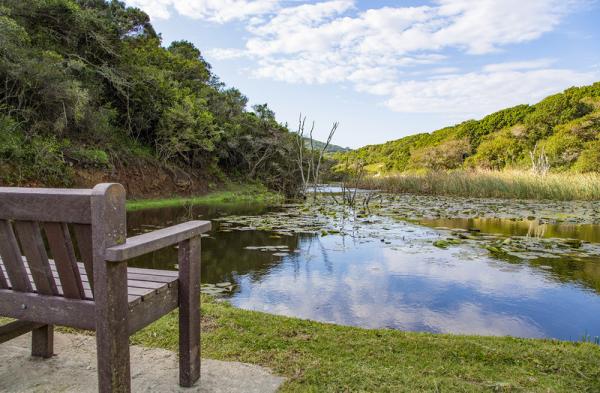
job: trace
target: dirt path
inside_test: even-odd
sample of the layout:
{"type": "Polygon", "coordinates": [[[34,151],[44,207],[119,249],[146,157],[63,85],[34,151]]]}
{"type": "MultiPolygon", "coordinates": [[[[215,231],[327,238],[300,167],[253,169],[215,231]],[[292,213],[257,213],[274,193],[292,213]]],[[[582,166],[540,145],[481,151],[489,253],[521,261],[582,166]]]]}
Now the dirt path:
{"type": "MultiPolygon", "coordinates": [[[[97,392],[97,386],[95,338],[90,336],[63,334],[55,334],[55,357],[46,360],[34,359],[30,357],[30,335],[28,334],[0,345],[0,392],[97,392]]],[[[227,362],[203,359],[202,364],[201,379],[194,388],[185,389],[178,386],[178,367],[177,354],[163,349],[153,349],[132,345],[131,350],[132,378],[132,388],[134,392],[172,392],[259,393],[275,392],[283,382],[284,378],[272,375],[269,370],[258,366],[234,362],[227,362]]]]}

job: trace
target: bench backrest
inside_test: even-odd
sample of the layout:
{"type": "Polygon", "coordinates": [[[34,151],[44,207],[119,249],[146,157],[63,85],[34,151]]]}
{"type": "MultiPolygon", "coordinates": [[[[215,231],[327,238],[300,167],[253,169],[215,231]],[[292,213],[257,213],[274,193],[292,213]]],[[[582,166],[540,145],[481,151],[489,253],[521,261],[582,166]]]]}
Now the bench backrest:
{"type": "MultiPolygon", "coordinates": [[[[0,188],[0,255],[4,269],[0,269],[0,289],[10,289],[21,292],[36,292],[40,294],[61,296],[74,299],[89,299],[93,297],[94,285],[94,264],[104,263],[104,249],[124,242],[126,238],[125,189],[119,184],[101,184],[92,189],[0,188]],[[79,260],[84,264],[86,274],[82,276],[77,265],[79,260]]],[[[102,274],[103,269],[96,269],[102,274]]]]}

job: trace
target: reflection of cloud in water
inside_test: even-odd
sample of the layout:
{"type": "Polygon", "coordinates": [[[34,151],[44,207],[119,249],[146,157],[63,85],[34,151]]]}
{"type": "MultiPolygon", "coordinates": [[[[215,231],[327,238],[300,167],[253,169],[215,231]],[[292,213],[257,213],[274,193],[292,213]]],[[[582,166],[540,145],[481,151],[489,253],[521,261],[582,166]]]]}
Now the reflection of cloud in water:
{"type": "Polygon", "coordinates": [[[515,265],[485,257],[481,257],[476,260],[465,260],[457,254],[476,251],[466,247],[459,250],[445,250],[437,251],[438,255],[425,257],[421,255],[406,256],[389,249],[382,249],[382,258],[372,264],[370,268],[377,267],[389,275],[409,276],[417,276],[426,278],[430,280],[437,280],[441,283],[467,285],[482,293],[495,295],[503,297],[513,297],[520,298],[526,296],[530,297],[541,293],[543,289],[559,286],[543,276],[544,273],[525,265],[515,265]]]}
{"type": "Polygon", "coordinates": [[[329,263],[316,258],[307,261],[300,257],[289,257],[260,281],[250,284],[247,277],[240,277],[240,292],[231,300],[239,307],[316,320],[369,327],[393,327],[405,330],[541,337],[545,334],[531,319],[505,309],[511,301],[543,295],[545,289],[552,288],[554,284],[526,266],[513,266],[486,258],[466,261],[452,255],[457,251],[441,250],[427,256],[404,253],[384,248],[373,248],[364,255],[332,252],[328,256],[329,263]]]}

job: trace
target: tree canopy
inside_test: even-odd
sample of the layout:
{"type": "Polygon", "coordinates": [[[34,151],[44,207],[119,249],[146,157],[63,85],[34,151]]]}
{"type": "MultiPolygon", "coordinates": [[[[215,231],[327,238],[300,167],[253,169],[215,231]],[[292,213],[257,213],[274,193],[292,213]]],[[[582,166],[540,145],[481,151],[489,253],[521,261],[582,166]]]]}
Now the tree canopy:
{"type": "Polygon", "coordinates": [[[238,89],[226,87],[212,71],[199,49],[188,41],[176,41],[165,48],[145,13],[115,0],[0,0],[0,182],[19,185],[35,178],[49,185],[69,185],[73,168],[84,167],[105,168],[116,165],[125,165],[138,157],[148,157],[178,168],[193,176],[236,177],[255,179],[281,191],[289,192],[295,187],[294,176],[288,176],[294,167],[289,158],[293,143],[286,126],[280,124],[266,104],[248,110],[248,100],[238,89]]]}

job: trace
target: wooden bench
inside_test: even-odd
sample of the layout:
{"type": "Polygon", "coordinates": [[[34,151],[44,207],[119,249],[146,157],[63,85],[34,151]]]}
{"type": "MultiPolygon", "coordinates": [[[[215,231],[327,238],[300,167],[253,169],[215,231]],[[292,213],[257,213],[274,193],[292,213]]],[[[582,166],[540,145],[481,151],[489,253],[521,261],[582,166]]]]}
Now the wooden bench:
{"type": "Polygon", "coordinates": [[[129,238],[126,233],[125,189],[119,184],[101,184],[90,190],[60,189],[0,188],[0,315],[17,320],[0,327],[0,343],[32,331],[32,355],[46,358],[53,355],[53,324],[96,331],[99,392],[127,392],[131,391],[129,353],[129,336],[179,306],[180,386],[190,387],[199,379],[200,371],[200,235],[211,229],[210,221],[192,221],[129,238]],[[173,245],[178,245],[179,272],[127,267],[127,260],[173,245]]]}

